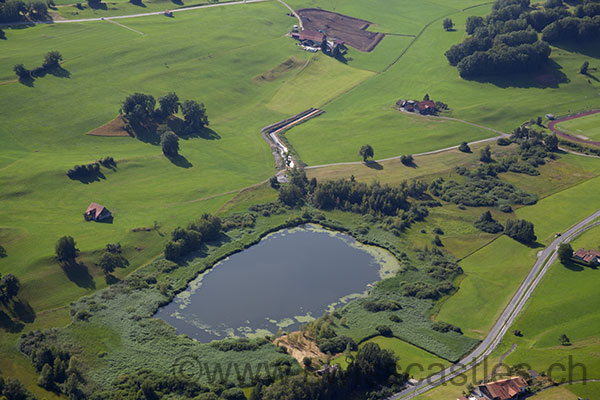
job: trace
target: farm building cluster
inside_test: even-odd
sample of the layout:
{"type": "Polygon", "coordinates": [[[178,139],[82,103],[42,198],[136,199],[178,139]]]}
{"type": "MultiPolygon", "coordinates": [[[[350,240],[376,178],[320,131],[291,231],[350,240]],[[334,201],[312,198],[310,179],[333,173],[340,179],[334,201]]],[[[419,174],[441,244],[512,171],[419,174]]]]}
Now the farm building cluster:
{"type": "Polygon", "coordinates": [[[482,384],[478,385],[471,395],[458,398],[457,400],[516,400],[525,398],[528,393],[527,389],[528,385],[524,378],[520,376],[510,378],[482,384]]]}
{"type": "Polygon", "coordinates": [[[326,34],[320,31],[305,30],[298,32],[293,32],[292,37],[300,42],[298,43],[307,51],[316,52],[320,50],[325,54],[327,54],[337,58],[338,57],[345,54],[347,51],[344,41],[336,38],[328,38],[326,34]]]}
{"type": "Polygon", "coordinates": [[[582,262],[586,264],[595,266],[600,265],[600,251],[594,250],[586,250],[581,248],[576,251],[573,254],[574,259],[578,261],[582,262]]]}
{"type": "Polygon", "coordinates": [[[431,100],[427,95],[423,101],[407,100],[401,99],[396,102],[396,106],[400,111],[413,112],[417,112],[424,115],[433,115],[438,114],[436,113],[443,110],[441,109],[447,109],[447,106],[444,108],[442,103],[437,103],[431,100]]]}

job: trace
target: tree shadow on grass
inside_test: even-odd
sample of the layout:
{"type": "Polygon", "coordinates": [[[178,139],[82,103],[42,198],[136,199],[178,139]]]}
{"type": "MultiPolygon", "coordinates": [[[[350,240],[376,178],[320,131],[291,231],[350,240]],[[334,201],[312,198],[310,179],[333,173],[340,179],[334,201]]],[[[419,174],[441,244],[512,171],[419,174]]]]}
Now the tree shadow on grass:
{"type": "Polygon", "coordinates": [[[568,269],[572,271],[579,272],[584,270],[584,267],[581,265],[571,260],[566,263],[562,263],[563,266],[568,269]]]}
{"type": "Polygon", "coordinates": [[[562,71],[562,67],[553,60],[548,60],[540,70],[536,72],[517,74],[512,74],[504,76],[497,75],[493,76],[484,76],[465,79],[483,83],[490,83],[501,88],[558,88],[560,84],[570,83],[569,79],[562,71]]]}
{"type": "Polygon", "coordinates": [[[34,87],[34,83],[35,79],[32,77],[23,77],[18,79],[18,82],[25,86],[32,88],[34,87]]]}
{"type": "Polygon", "coordinates": [[[193,166],[193,164],[186,159],[183,155],[179,154],[175,155],[172,155],[166,156],[169,160],[170,161],[175,165],[182,168],[189,168],[193,166]]]}
{"type": "Polygon", "coordinates": [[[17,333],[22,331],[24,327],[23,323],[19,321],[15,321],[7,314],[4,311],[0,310],[0,329],[4,330],[11,333],[17,333]]]}
{"type": "Polygon", "coordinates": [[[94,280],[88,269],[84,264],[74,262],[69,264],[63,264],[62,268],[66,275],[68,279],[75,283],[77,286],[88,289],[95,289],[96,285],[94,280]]]}
{"type": "Polygon", "coordinates": [[[384,169],[383,165],[382,165],[376,161],[372,160],[374,161],[367,161],[363,164],[369,168],[377,170],[382,170],[384,169]]]}
{"type": "Polygon", "coordinates": [[[29,303],[25,302],[20,299],[18,299],[12,303],[12,309],[16,316],[19,320],[25,323],[31,323],[35,321],[36,316],[35,312],[29,303]]]}
{"type": "Polygon", "coordinates": [[[5,33],[0,27],[0,40],[7,40],[7,38],[5,33]]]}
{"type": "Polygon", "coordinates": [[[573,53],[578,53],[590,57],[596,58],[600,58],[600,42],[592,41],[586,42],[569,42],[553,43],[553,45],[559,48],[573,53]]]}
{"type": "Polygon", "coordinates": [[[146,6],[143,2],[142,0],[129,0],[130,3],[136,6],[137,6],[141,7],[146,8],[146,6]]]}
{"type": "Polygon", "coordinates": [[[97,172],[86,176],[71,178],[69,179],[75,180],[81,182],[79,183],[87,184],[100,181],[106,179],[106,176],[100,171],[97,172]]]}
{"type": "Polygon", "coordinates": [[[180,6],[184,5],[184,2],[181,0],[171,0],[171,2],[177,5],[181,5],[180,6]]]}
{"type": "Polygon", "coordinates": [[[47,71],[47,73],[56,77],[63,78],[69,78],[71,77],[71,73],[67,70],[61,66],[60,65],[58,66],[53,68],[47,71]]]}

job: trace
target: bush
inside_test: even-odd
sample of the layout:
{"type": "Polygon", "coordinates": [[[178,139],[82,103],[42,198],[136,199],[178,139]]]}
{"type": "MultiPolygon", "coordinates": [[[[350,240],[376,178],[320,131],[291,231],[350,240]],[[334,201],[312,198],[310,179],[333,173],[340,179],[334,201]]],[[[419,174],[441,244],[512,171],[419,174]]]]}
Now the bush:
{"type": "Polygon", "coordinates": [[[506,213],[511,213],[513,210],[511,206],[507,204],[501,204],[499,208],[500,211],[506,213]]]}
{"type": "Polygon", "coordinates": [[[490,233],[496,233],[503,232],[504,228],[498,221],[494,220],[490,212],[491,211],[485,211],[480,217],[474,224],[475,227],[485,232],[490,233]]]}
{"type": "Polygon", "coordinates": [[[393,314],[389,316],[389,320],[393,322],[399,323],[403,322],[402,318],[395,314],[393,314]]]}
{"type": "Polygon", "coordinates": [[[401,159],[402,164],[407,165],[405,166],[410,166],[414,165],[414,159],[412,155],[403,155],[402,154],[401,159]]]}
{"type": "Polygon", "coordinates": [[[435,227],[433,230],[433,234],[434,233],[438,235],[444,235],[444,231],[439,227],[435,227]]]}
{"type": "Polygon", "coordinates": [[[390,327],[386,325],[379,325],[375,328],[379,333],[381,335],[387,337],[392,337],[393,335],[393,333],[390,327]]]}
{"type": "Polygon", "coordinates": [[[508,236],[518,241],[523,243],[528,244],[535,242],[537,238],[534,232],[534,226],[531,222],[524,220],[508,220],[506,224],[505,233],[508,236]]]}
{"type": "Polygon", "coordinates": [[[463,141],[458,147],[459,151],[466,153],[470,153],[471,151],[470,147],[469,147],[468,143],[463,141]]]}
{"type": "Polygon", "coordinates": [[[380,300],[376,301],[366,301],[363,305],[366,310],[370,312],[391,311],[401,310],[402,308],[401,304],[394,300],[380,300]]]}
{"type": "Polygon", "coordinates": [[[497,144],[500,146],[507,146],[511,144],[512,143],[509,139],[502,137],[497,140],[497,144]]]}
{"type": "Polygon", "coordinates": [[[318,346],[320,350],[324,353],[337,354],[341,353],[349,346],[352,351],[357,350],[357,344],[352,338],[344,336],[339,336],[328,339],[320,339],[318,342],[318,346]]]}
{"type": "Polygon", "coordinates": [[[444,333],[451,332],[455,332],[461,334],[462,334],[462,332],[460,328],[448,323],[443,322],[439,321],[437,321],[432,324],[432,329],[436,331],[444,333]]]}
{"type": "Polygon", "coordinates": [[[443,244],[439,236],[437,234],[432,241],[432,244],[436,245],[434,246],[442,247],[443,245],[443,244]]]}

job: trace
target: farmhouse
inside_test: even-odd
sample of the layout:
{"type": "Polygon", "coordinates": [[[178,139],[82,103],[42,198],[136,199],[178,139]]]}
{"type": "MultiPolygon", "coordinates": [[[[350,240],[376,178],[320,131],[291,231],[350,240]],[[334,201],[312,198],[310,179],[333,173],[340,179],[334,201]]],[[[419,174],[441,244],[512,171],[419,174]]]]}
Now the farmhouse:
{"type": "Polygon", "coordinates": [[[573,253],[573,257],[577,260],[585,263],[591,265],[600,265],[600,252],[595,250],[586,250],[581,248],[573,253]]]}
{"type": "Polygon", "coordinates": [[[523,397],[528,386],[527,382],[522,377],[519,376],[484,384],[478,386],[479,392],[486,398],[490,400],[506,400],[519,399],[523,397]]]}
{"type": "Polygon", "coordinates": [[[435,102],[430,100],[417,101],[411,100],[405,100],[401,99],[396,102],[396,104],[401,110],[411,112],[416,111],[424,115],[434,115],[437,111],[435,102]]]}
{"type": "Polygon", "coordinates": [[[292,36],[295,39],[299,40],[303,45],[308,46],[320,46],[322,42],[324,37],[323,33],[317,31],[307,30],[306,29],[298,33],[293,33],[292,36]]]}
{"type": "Polygon", "coordinates": [[[84,214],[85,221],[99,221],[108,219],[112,217],[111,212],[105,207],[99,204],[92,202],[89,206],[84,214]]]}

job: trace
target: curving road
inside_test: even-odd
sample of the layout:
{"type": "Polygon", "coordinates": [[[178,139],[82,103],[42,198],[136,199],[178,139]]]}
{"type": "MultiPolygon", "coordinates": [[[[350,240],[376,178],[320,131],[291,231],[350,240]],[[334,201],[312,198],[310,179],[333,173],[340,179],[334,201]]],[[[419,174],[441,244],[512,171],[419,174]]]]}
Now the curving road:
{"type": "Polygon", "coordinates": [[[515,294],[489,333],[477,348],[457,363],[438,373],[433,375],[426,379],[397,393],[388,399],[392,400],[401,399],[405,400],[413,398],[439,386],[459,375],[466,372],[487,358],[496,348],[531,296],[533,292],[549,268],[557,258],[556,250],[561,243],[567,243],[580,234],[595,226],[600,225],[600,221],[592,222],[600,217],[600,209],[593,214],[573,226],[556,239],[547,247],[538,253],[537,260],[528,275],[515,294]]]}

